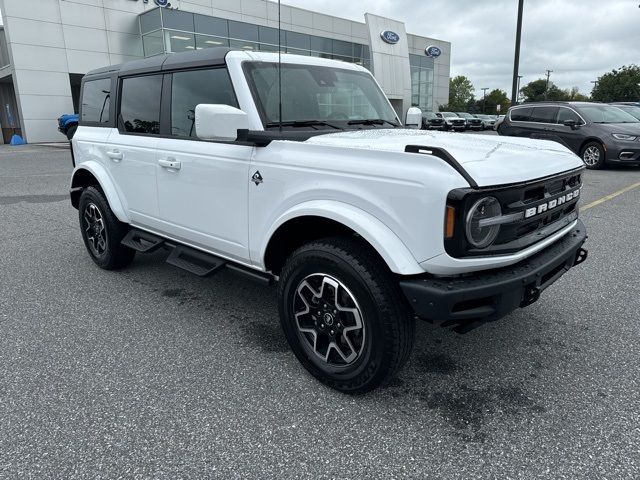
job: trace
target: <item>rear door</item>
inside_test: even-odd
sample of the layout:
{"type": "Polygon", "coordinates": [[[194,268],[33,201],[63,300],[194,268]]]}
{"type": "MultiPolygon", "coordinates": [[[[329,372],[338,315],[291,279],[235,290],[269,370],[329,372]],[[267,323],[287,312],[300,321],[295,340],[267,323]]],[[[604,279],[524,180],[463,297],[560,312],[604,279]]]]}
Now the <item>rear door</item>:
{"type": "Polygon", "coordinates": [[[557,141],[559,140],[555,133],[554,129],[558,112],[558,106],[538,106],[533,108],[530,117],[530,121],[527,127],[529,131],[528,137],[538,139],[551,139],[557,141]]]}
{"type": "Polygon", "coordinates": [[[205,142],[196,138],[194,110],[198,104],[226,104],[237,108],[238,104],[226,67],[219,67],[175,72],[165,75],[165,100],[163,104],[163,117],[168,119],[167,134],[158,140],[156,162],[160,220],[162,230],[173,238],[239,261],[248,261],[248,223],[247,198],[250,178],[249,169],[254,147],[230,142],[205,142]]]}
{"type": "Polygon", "coordinates": [[[500,130],[504,129],[506,134],[508,135],[520,137],[528,137],[531,132],[530,124],[531,118],[532,107],[519,107],[517,108],[513,108],[509,113],[509,122],[504,124],[500,130]]]}
{"type": "Polygon", "coordinates": [[[144,227],[153,227],[158,214],[156,179],[156,148],[160,131],[160,106],[162,87],[162,74],[140,76],[120,79],[120,103],[118,113],[117,129],[113,130],[109,138],[109,148],[106,153],[109,160],[109,171],[113,178],[120,197],[129,213],[132,223],[144,227]]]}

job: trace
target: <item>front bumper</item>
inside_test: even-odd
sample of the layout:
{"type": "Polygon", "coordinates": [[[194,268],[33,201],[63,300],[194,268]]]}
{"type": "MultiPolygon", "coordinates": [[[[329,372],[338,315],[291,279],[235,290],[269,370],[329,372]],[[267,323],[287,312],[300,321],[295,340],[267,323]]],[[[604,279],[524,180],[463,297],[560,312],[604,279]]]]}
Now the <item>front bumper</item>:
{"type": "Polygon", "coordinates": [[[434,278],[430,276],[421,276],[400,281],[400,286],[418,317],[437,323],[463,333],[477,327],[486,322],[495,321],[503,317],[519,307],[528,306],[539,298],[541,292],[552,284],[572,267],[581,263],[587,258],[587,251],[581,248],[587,237],[585,225],[579,219],[574,229],[549,247],[519,263],[511,266],[459,277],[443,278],[434,278]]]}
{"type": "Polygon", "coordinates": [[[606,153],[605,158],[608,163],[626,164],[633,165],[640,164],[640,146],[637,141],[635,142],[612,144],[608,144],[606,148],[606,153]]]}

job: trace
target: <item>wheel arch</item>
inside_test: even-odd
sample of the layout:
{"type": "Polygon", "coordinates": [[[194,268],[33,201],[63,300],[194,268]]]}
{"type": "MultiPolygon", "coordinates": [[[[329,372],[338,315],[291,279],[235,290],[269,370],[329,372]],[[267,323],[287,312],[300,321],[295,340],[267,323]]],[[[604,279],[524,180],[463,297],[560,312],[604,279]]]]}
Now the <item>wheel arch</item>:
{"type": "Polygon", "coordinates": [[[260,257],[266,270],[278,274],[288,256],[297,248],[310,241],[333,236],[351,235],[360,237],[376,251],[392,272],[407,275],[425,273],[409,250],[395,233],[375,217],[351,205],[334,202],[322,202],[318,201],[296,206],[280,217],[271,228],[266,236],[266,240],[260,251],[260,257]]]}
{"type": "Polygon", "coordinates": [[[578,155],[582,155],[582,152],[584,148],[587,144],[592,142],[596,142],[603,146],[606,154],[606,146],[604,142],[599,138],[595,137],[586,137],[580,145],[579,150],[577,153],[578,155]]]}
{"type": "Polygon", "coordinates": [[[105,196],[112,211],[121,222],[130,223],[130,220],[113,184],[105,169],[99,164],[95,162],[86,162],[75,168],[72,175],[70,193],[72,206],[77,209],[79,205],[80,196],[85,188],[92,186],[98,188],[105,196]]]}

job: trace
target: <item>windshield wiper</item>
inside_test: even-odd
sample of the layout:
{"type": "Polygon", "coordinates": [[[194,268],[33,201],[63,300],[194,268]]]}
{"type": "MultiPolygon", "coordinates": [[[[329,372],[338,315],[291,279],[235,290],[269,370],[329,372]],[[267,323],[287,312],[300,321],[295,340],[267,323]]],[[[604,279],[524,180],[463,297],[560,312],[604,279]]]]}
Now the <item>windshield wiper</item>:
{"type": "Polygon", "coordinates": [[[360,119],[358,120],[353,120],[347,121],[348,125],[382,125],[386,123],[387,123],[395,127],[396,127],[400,126],[396,123],[388,120],[382,119],[360,119]]]}
{"type": "Polygon", "coordinates": [[[278,127],[281,125],[284,127],[307,127],[324,126],[328,126],[332,128],[342,130],[342,128],[331,123],[326,121],[320,120],[298,120],[296,121],[272,122],[267,123],[266,126],[268,128],[278,127]]]}

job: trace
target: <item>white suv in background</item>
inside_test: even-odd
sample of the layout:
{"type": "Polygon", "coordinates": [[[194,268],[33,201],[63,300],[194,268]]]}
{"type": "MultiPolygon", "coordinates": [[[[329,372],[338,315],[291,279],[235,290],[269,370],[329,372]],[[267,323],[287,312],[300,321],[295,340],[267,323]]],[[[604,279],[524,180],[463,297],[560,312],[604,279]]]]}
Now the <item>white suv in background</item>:
{"type": "Polygon", "coordinates": [[[295,355],[314,377],[343,392],[363,392],[389,381],[408,359],[414,341],[414,320],[417,316],[464,332],[538,300],[540,293],[584,257],[585,227],[577,217],[583,161],[558,143],[515,138],[473,137],[404,129],[374,78],[361,66],[330,60],[300,56],[271,54],[214,48],[195,52],[163,55],[90,72],[82,81],[80,123],[71,145],[75,166],[71,181],[71,203],[79,212],[80,230],[89,255],[101,269],[119,269],[131,264],[135,254],[166,249],[168,263],[200,275],[210,275],[227,268],[266,283],[278,282],[279,313],[283,331],[295,355]]]}

